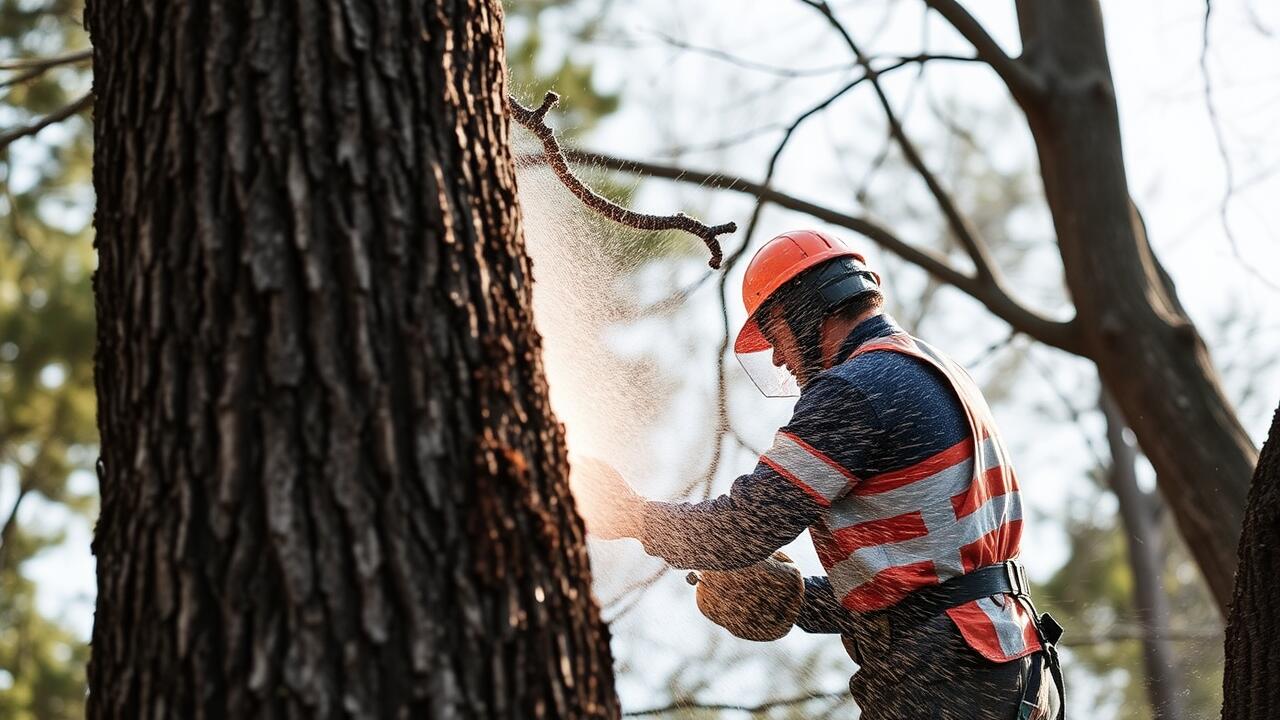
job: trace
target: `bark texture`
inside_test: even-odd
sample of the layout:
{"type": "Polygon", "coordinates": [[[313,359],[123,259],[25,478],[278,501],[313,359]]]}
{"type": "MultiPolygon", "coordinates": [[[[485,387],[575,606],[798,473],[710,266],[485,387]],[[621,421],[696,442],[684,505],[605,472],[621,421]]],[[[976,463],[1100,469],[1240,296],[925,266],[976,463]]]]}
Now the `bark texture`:
{"type": "Polygon", "coordinates": [[[1261,720],[1280,717],[1280,602],[1280,582],[1276,579],[1280,566],[1280,407],[1278,407],[1252,481],[1239,550],[1239,570],[1226,632],[1223,720],[1261,720]]]}
{"type": "Polygon", "coordinates": [[[1017,4],[1024,51],[1019,61],[1038,80],[1034,88],[1012,88],[1029,121],[1037,148],[1047,200],[1053,218],[1068,285],[1076,307],[1077,350],[1096,362],[1101,378],[1156,470],[1162,492],[1224,615],[1231,595],[1237,541],[1256,450],[1222,390],[1205,345],[1151,251],[1127,187],[1117,107],[1098,0],[1019,0],[1017,4]]]}
{"type": "Polygon", "coordinates": [[[296,0],[91,0],[85,14],[95,47],[98,349],[101,515],[94,543],[99,587],[90,670],[89,718],[318,718],[617,717],[608,636],[592,597],[583,528],[569,493],[563,430],[551,416],[531,308],[531,269],[523,244],[506,115],[501,15],[498,0],[296,0]]]}

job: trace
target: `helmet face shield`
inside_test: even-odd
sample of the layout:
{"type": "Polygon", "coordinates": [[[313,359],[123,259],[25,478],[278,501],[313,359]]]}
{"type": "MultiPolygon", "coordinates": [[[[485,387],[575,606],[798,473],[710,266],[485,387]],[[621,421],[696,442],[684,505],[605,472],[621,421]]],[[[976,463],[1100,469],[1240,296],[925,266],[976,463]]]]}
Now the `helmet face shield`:
{"type": "Polygon", "coordinates": [[[866,268],[863,257],[849,249],[838,239],[817,231],[799,230],[777,236],[758,251],[749,264],[743,282],[743,301],[749,318],[737,336],[734,349],[741,365],[762,393],[770,397],[796,396],[809,378],[823,370],[825,362],[821,346],[822,321],[836,310],[864,294],[879,291],[880,277],[866,268]]]}
{"type": "Polygon", "coordinates": [[[767,397],[794,397],[800,395],[801,383],[792,368],[815,370],[812,366],[813,349],[801,346],[802,340],[795,335],[796,323],[803,325],[821,317],[820,308],[813,302],[793,302],[786,310],[775,303],[762,306],[747,322],[739,333],[734,349],[738,361],[761,393],[767,397]]]}
{"type": "Polygon", "coordinates": [[[800,393],[800,386],[795,376],[784,367],[775,365],[773,361],[773,349],[771,346],[755,352],[735,352],[737,359],[750,378],[762,394],[767,397],[797,397],[800,393]]]}

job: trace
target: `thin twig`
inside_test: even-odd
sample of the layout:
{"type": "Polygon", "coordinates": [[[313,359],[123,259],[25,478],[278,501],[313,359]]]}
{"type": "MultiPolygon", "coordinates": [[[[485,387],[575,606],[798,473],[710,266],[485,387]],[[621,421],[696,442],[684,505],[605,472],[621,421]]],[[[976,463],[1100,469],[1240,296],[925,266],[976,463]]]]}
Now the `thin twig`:
{"type": "Polygon", "coordinates": [[[15,500],[10,509],[8,517],[0,528],[0,572],[4,571],[11,544],[11,537],[17,526],[17,517],[24,500],[33,488],[23,478],[19,483],[18,493],[15,500]]]}
{"type": "Polygon", "coordinates": [[[1010,345],[1020,334],[1016,329],[1012,329],[1008,335],[988,346],[971,360],[961,366],[971,372],[984,363],[1001,350],[1010,345]]]}
{"type": "Polygon", "coordinates": [[[1223,125],[1217,111],[1209,66],[1209,60],[1211,19],[1213,7],[1212,0],[1205,0],[1205,8],[1199,61],[1203,82],[1203,91],[1207,114],[1224,171],[1224,191],[1218,208],[1220,223],[1233,255],[1239,265],[1245,269],[1248,273],[1274,290],[1280,290],[1280,286],[1247,261],[1243,256],[1229,220],[1229,213],[1231,202],[1236,192],[1235,171],[1230,157],[1223,125]]]}
{"type": "Polygon", "coordinates": [[[1046,344],[1077,355],[1081,354],[1081,345],[1074,321],[1057,321],[1045,317],[1011,299],[1008,295],[986,283],[981,282],[949,264],[947,260],[931,250],[908,243],[886,228],[864,217],[858,217],[796,197],[759,183],[726,173],[697,171],[677,166],[621,158],[592,152],[570,151],[567,156],[575,162],[595,164],[607,169],[743,193],[785,208],[810,215],[818,220],[859,233],[886,250],[921,268],[979,301],[994,314],[1029,336],[1046,344]]]}
{"type": "Polygon", "coordinates": [[[1068,393],[1061,388],[1055,380],[1051,369],[1036,358],[1034,352],[1027,352],[1025,356],[1065,410],[1072,425],[1080,429],[1083,440],[1097,467],[1109,467],[1105,454],[1096,447],[1094,438],[1088,433],[1084,423],[1082,411],[1076,407],[1068,393]]]}
{"type": "Polygon", "coordinates": [[[720,268],[722,253],[718,236],[736,231],[736,223],[730,222],[715,226],[709,226],[682,213],[665,216],[648,215],[627,209],[599,195],[577,178],[570,168],[553,130],[545,122],[546,113],[560,100],[555,92],[548,92],[537,109],[526,108],[513,97],[509,97],[509,105],[513,118],[537,137],[542,143],[546,160],[562,183],[588,207],[605,217],[621,224],[641,230],[680,230],[701,238],[711,253],[709,264],[712,268],[720,268]]]}
{"type": "Polygon", "coordinates": [[[776,708],[797,705],[819,700],[839,699],[843,700],[851,699],[847,690],[837,691],[817,691],[795,697],[771,700],[752,706],[727,703],[707,703],[690,700],[677,700],[664,706],[624,712],[623,717],[636,717],[658,715],[679,710],[697,709],[702,710],[735,711],[754,713],[764,712],[776,708]]]}
{"type": "MultiPolygon", "coordinates": [[[[776,131],[784,131],[789,126],[780,122],[770,122],[714,141],[698,144],[689,144],[676,146],[667,150],[663,154],[673,156],[699,152],[710,152],[728,149],[776,131]]],[[[887,65],[875,71],[879,75],[884,75],[910,64],[917,64],[922,68],[929,62],[937,61],[960,62],[972,62],[979,61],[977,57],[940,54],[921,53],[912,55],[895,55],[874,57],[870,60],[874,63],[881,60],[892,61],[887,65]]],[[[866,78],[860,77],[851,82],[860,83],[866,78]]],[[[855,62],[847,67],[858,68],[855,62]]]]}
{"type": "MultiPolygon", "coordinates": [[[[717,355],[717,370],[716,435],[713,444],[713,454],[703,477],[704,494],[708,495],[720,466],[724,450],[724,441],[727,434],[738,435],[729,418],[727,365],[732,336],[729,321],[728,270],[732,269],[750,249],[764,209],[769,200],[762,198],[757,198],[743,241],[729,257],[719,282],[719,296],[721,304],[722,336],[717,355]]],[[[871,76],[871,70],[865,70],[863,75],[848,82],[824,99],[798,115],[788,126],[769,160],[762,185],[768,186],[772,181],[782,155],[797,131],[806,121],[835,102],[871,76]]],[[[900,67],[909,61],[903,59],[893,67],[900,67]]]]}
{"type": "Polygon", "coordinates": [[[1008,55],[988,33],[982,25],[956,0],[924,0],[925,4],[937,12],[963,37],[973,46],[979,57],[991,67],[1004,82],[1017,102],[1024,107],[1030,96],[1040,92],[1043,84],[1039,76],[1035,74],[1022,62],[1008,55]]]}
{"type": "Polygon", "coordinates": [[[75,101],[27,126],[20,127],[0,135],[0,149],[4,149],[18,139],[36,134],[47,127],[62,121],[82,111],[90,106],[94,100],[91,91],[75,101]]]}
{"type": "Polygon", "coordinates": [[[92,49],[85,49],[80,51],[65,54],[60,56],[28,58],[0,61],[0,70],[6,71],[19,70],[46,70],[56,66],[83,62],[92,58],[92,49]]]}
{"type": "Polygon", "coordinates": [[[849,64],[824,66],[809,68],[788,68],[771,65],[739,57],[729,52],[720,49],[695,45],[661,32],[655,32],[656,36],[666,44],[672,47],[704,55],[746,69],[789,78],[820,76],[837,72],[852,70],[855,66],[849,64]]]}
{"type": "Polygon", "coordinates": [[[603,606],[603,612],[612,614],[607,623],[612,624],[632,610],[648,590],[671,568],[666,563],[645,577],[632,583],[626,587],[615,597],[603,606]]]}
{"type": "Polygon", "coordinates": [[[885,115],[890,131],[907,161],[922,179],[935,199],[953,232],[966,250],[975,266],[980,281],[998,283],[995,266],[987,246],[960,210],[954,200],[924,161],[914,144],[907,135],[903,125],[879,81],[877,72],[843,23],[838,19],[829,4],[822,0],[800,0],[805,4],[819,11],[842,38],[854,56],[856,62],[864,68],[885,115]]]}
{"type": "Polygon", "coordinates": [[[1102,633],[1084,636],[1073,636],[1067,633],[1057,645],[1068,647],[1082,647],[1109,643],[1141,640],[1145,637],[1158,640],[1181,642],[1202,642],[1222,639],[1222,630],[1207,629],[1193,630],[1173,630],[1159,635],[1145,635],[1141,627],[1116,627],[1102,633]]]}

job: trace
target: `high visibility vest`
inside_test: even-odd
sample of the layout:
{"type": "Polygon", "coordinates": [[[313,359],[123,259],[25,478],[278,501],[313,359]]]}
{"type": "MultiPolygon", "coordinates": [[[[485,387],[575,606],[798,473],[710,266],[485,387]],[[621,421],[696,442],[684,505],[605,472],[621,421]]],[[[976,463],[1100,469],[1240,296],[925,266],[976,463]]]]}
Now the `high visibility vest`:
{"type": "MultiPolygon", "coordinates": [[[[891,607],[910,593],[985,566],[1015,558],[1019,552],[1023,515],[1017,479],[983,396],[966,371],[932,347],[902,332],[869,341],[856,349],[850,359],[871,351],[891,351],[914,357],[937,369],[948,381],[965,412],[971,434],[964,441],[908,467],[861,479],[793,434],[781,432],[762,460],[784,477],[805,491],[825,509],[820,519],[810,530],[818,555],[843,606],[859,614],[891,607]]],[[[992,661],[1002,662],[1022,657],[1041,648],[1029,613],[1010,596],[998,595],[973,601],[946,611],[971,647],[992,661]]]]}

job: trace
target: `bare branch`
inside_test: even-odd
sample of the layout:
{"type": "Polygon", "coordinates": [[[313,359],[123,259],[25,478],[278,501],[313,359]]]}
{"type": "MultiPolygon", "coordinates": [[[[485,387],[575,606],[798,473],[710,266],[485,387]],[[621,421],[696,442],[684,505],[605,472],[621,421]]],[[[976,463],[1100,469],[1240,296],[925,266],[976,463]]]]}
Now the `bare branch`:
{"type": "Polygon", "coordinates": [[[591,152],[569,151],[566,156],[573,162],[596,164],[607,169],[743,193],[785,208],[808,214],[821,221],[857,232],[888,251],[917,266],[983,303],[993,313],[1023,333],[1041,342],[1074,354],[1081,354],[1081,347],[1074,324],[1046,318],[1012,300],[1001,288],[977,280],[950,265],[946,259],[927,249],[909,244],[884,227],[868,219],[854,216],[784,193],[768,186],[728,174],[696,171],[676,166],[631,160],[591,152]]]}
{"type": "Polygon", "coordinates": [[[83,50],[52,57],[18,59],[5,61],[0,61],[0,70],[46,70],[57,66],[78,63],[92,59],[92,49],[83,50]]]}
{"type": "Polygon", "coordinates": [[[10,550],[11,538],[17,526],[17,517],[24,500],[33,489],[24,476],[19,482],[18,493],[10,509],[8,517],[0,527],[0,572],[4,569],[7,562],[8,551],[10,550]]]}
{"type": "Polygon", "coordinates": [[[604,604],[603,612],[613,614],[607,621],[610,625],[632,610],[636,606],[643,596],[670,568],[666,563],[645,577],[630,584],[621,591],[615,598],[604,604]]]}
{"type": "Polygon", "coordinates": [[[1280,286],[1260,271],[1252,264],[1246,261],[1242,254],[1229,220],[1230,205],[1237,190],[1234,168],[1227,145],[1225,132],[1214,98],[1214,92],[1209,65],[1210,34],[1213,5],[1212,0],[1205,0],[1205,6],[1199,62],[1203,81],[1203,95],[1209,121],[1223,168],[1225,186],[1219,206],[1219,215],[1220,223],[1233,255],[1238,263],[1251,275],[1262,282],[1273,290],[1280,290],[1280,286]]]}
{"type": "Polygon", "coordinates": [[[887,120],[891,135],[899,146],[908,162],[922,179],[936,200],[950,227],[974,263],[980,280],[998,283],[995,267],[986,244],[960,211],[954,200],[929,168],[910,139],[878,79],[879,72],[872,68],[870,59],[865,55],[846,27],[835,15],[828,3],[820,0],[800,0],[806,4],[818,10],[841,36],[853,54],[856,62],[864,68],[887,120]]]}
{"type": "Polygon", "coordinates": [[[666,44],[672,47],[704,55],[733,65],[741,68],[789,78],[818,76],[844,71],[853,70],[856,66],[852,64],[832,65],[809,68],[788,68],[771,65],[739,57],[721,49],[695,45],[658,31],[655,35],[666,44]]]}
{"type": "MultiPolygon", "coordinates": [[[[1105,632],[1084,636],[1065,635],[1058,645],[1069,647],[1080,647],[1119,642],[1142,640],[1145,635],[1140,627],[1115,627],[1105,632]]],[[[1222,637],[1222,629],[1190,629],[1186,630],[1173,630],[1153,638],[1165,641],[1186,642],[1201,642],[1220,641],[1222,637]]]]}
{"type": "Polygon", "coordinates": [[[666,216],[658,216],[639,213],[620,206],[596,193],[575,176],[567,164],[565,156],[553,131],[545,122],[546,113],[560,100],[555,92],[548,92],[537,109],[526,108],[513,97],[509,97],[509,106],[513,118],[536,136],[542,143],[546,160],[562,183],[586,205],[608,219],[641,230],[680,230],[701,238],[711,253],[709,264],[712,268],[719,268],[722,256],[718,235],[736,232],[736,223],[731,222],[711,227],[682,213],[666,216]]]}
{"type": "Polygon", "coordinates": [[[637,717],[659,715],[679,710],[698,709],[703,710],[736,711],[752,713],[761,713],[775,708],[797,705],[819,700],[847,700],[852,698],[846,689],[837,691],[816,691],[795,697],[771,700],[752,706],[724,703],[704,703],[691,700],[678,700],[665,706],[624,712],[623,717],[637,717]]]}
{"type": "MultiPolygon", "coordinates": [[[[711,142],[677,146],[664,154],[677,154],[723,150],[778,130],[789,131],[788,126],[780,122],[772,122],[711,142]]],[[[873,63],[884,59],[892,63],[875,71],[877,75],[884,75],[907,65],[916,64],[922,68],[929,62],[937,61],[960,62],[974,62],[979,60],[975,57],[922,53],[913,55],[896,55],[870,58],[873,63]]],[[[855,79],[836,93],[838,97],[866,79],[864,70],[864,75],[855,79]]],[[[814,111],[823,109],[837,98],[829,98],[814,111]]],[[[859,67],[856,62],[846,67],[853,68],[859,67]]]]}
{"type": "Polygon", "coordinates": [[[1016,100],[1022,104],[1041,91],[1042,82],[1024,63],[1008,55],[988,33],[982,25],[956,0],[924,0],[925,4],[938,13],[963,37],[974,47],[979,57],[991,67],[1004,82],[1016,100]]]}
{"type": "Polygon", "coordinates": [[[47,127],[62,121],[82,111],[90,106],[94,100],[91,91],[75,101],[27,126],[20,127],[0,135],[0,150],[4,149],[18,139],[36,134],[47,127]]]}

